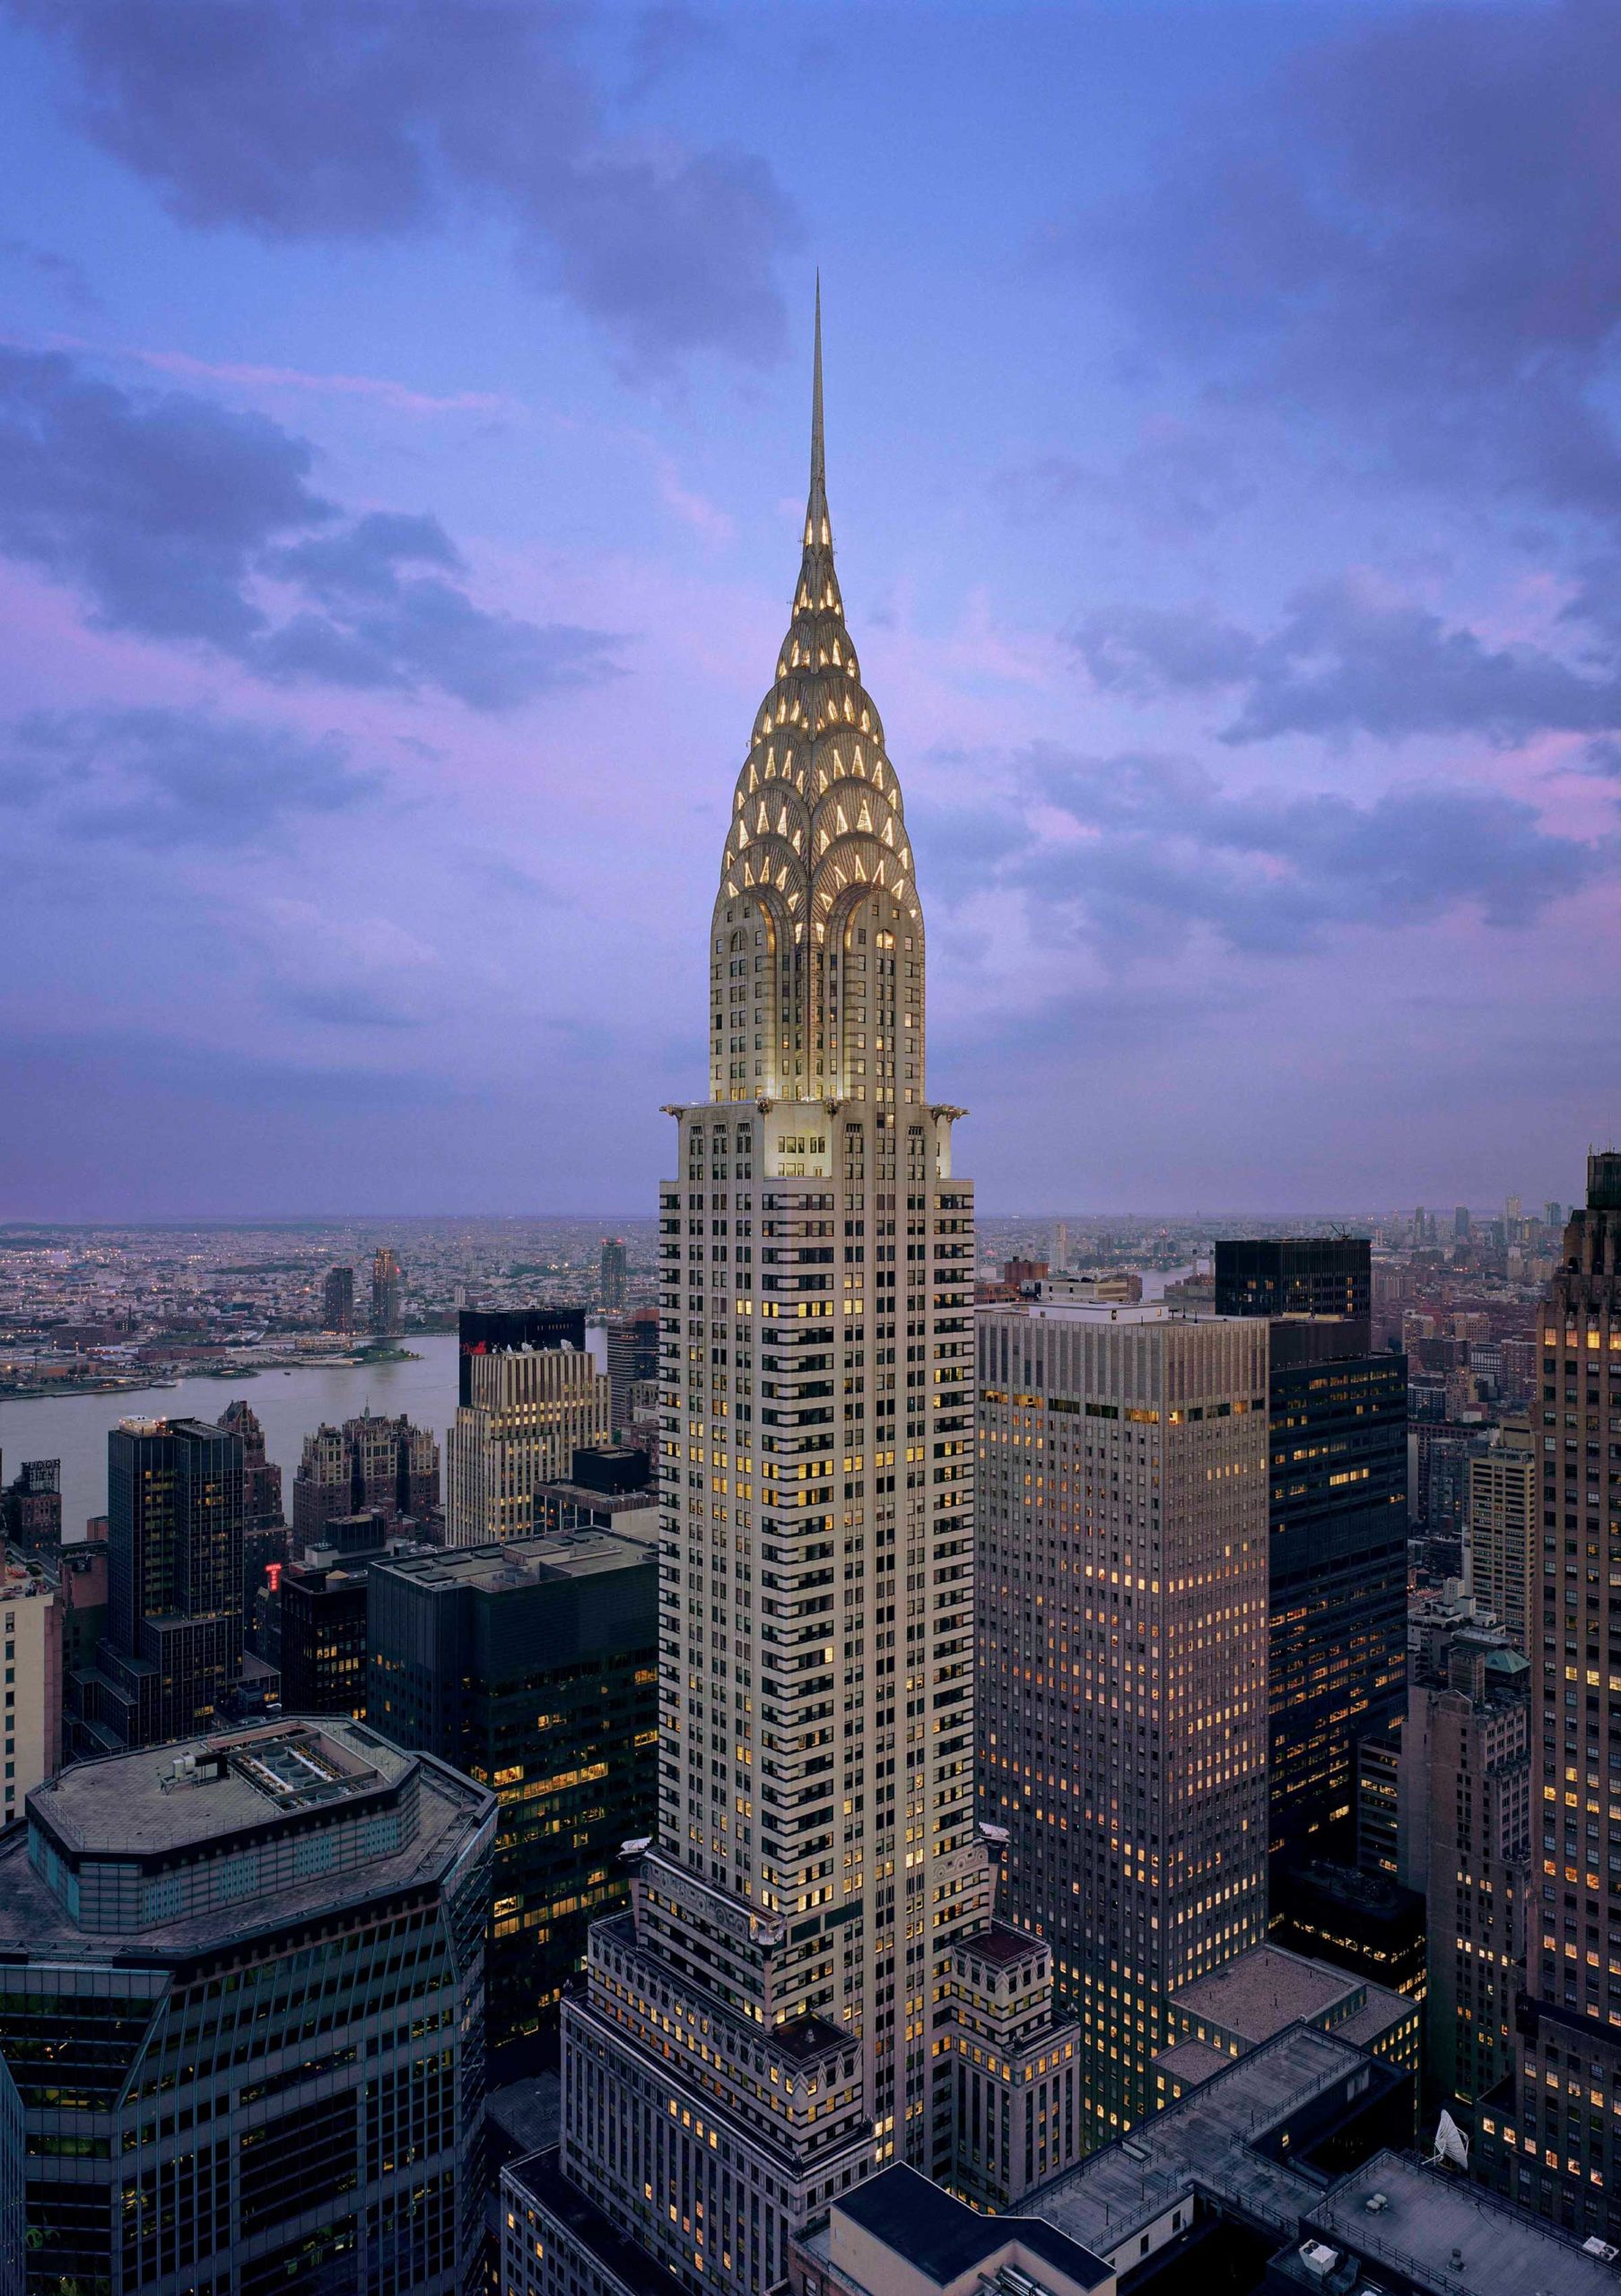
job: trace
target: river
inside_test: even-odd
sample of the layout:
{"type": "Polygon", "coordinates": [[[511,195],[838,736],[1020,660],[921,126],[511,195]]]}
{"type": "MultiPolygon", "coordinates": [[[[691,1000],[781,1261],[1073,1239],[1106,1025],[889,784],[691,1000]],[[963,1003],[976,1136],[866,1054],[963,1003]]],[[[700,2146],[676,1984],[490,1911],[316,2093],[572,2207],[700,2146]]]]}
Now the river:
{"type": "Polygon", "coordinates": [[[324,1422],[339,1422],[370,1406],[374,1413],[408,1416],[443,1441],[457,1406],[457,1340],[453,1335],[412,1335],[401,1343],[421,1360],[353,1367],[325,1365],[223,1378],[189,1377],[169,1387],[37,1398],[0,1398],[0,1457],[8,1481],[24,1458],[61,1458],[64,1535],[68,1539],[81,1537],[88,1517],[106,1513],[106,1435],[126,1416],[190,1417],[216,1422],[229,1403],[240,1396],[253,1407],[265,1429],[268,1457],[282,1467],[284,1508],[291,1518],[292,1488],[305,1436],[324,1422]]]}

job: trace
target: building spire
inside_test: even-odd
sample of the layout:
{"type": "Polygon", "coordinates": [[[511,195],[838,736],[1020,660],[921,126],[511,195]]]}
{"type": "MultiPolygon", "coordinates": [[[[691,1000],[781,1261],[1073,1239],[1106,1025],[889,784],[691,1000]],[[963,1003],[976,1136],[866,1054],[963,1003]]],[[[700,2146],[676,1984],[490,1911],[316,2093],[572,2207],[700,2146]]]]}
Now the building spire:
{"type": "Polygon", "coordinates": [[[804,535],[805,561],[802,575],[802,590],[808,582],[810,596],[820,597],[825,585],[822,570],[832,563],[820,555],[831,550],[831,527],[826,498],[820,282],[818,270],[815,288],[810,484],[804,535]]]}
{"type": "Polygon", "coordinates": [[[819,490],[824,498],[825,487],[822,332],[819,269],[815,284],[814,372],[811,452],[811,484],[813,500],[819,490]]]}

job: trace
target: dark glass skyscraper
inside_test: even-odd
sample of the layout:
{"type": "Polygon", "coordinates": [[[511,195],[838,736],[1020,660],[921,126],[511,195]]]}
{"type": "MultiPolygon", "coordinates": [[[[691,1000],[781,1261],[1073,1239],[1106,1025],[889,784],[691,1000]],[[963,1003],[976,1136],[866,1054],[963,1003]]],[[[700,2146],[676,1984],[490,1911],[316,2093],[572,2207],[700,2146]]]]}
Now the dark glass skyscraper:
{"type": "Polygon", "coordinates": [[[336,1266],[328,1271],[323,1284],[323,1328],[335,1333],[346,1334],[354,1328],[354,1272],[353,1266],[336,1266]]]}
{"type": "Polygon", "coordinates": [[[459,1351],[458,1404],[469,1406],[473,1401],[472,1363],[475,1357],[494,1352],[567,1348],[583,1352],[586,1344],[586,1317],[583,1309],[538,1307],[516,1309],[462,1309],[458,1318],[459,1351]]]}
{"type": "Polygon", "coordinates": [[[21,2095],[27,2188],[27,2289],[50,2296],[462,2296],[473,2287],[486,2195],[478,2171],[484,2083],[484,1947],[494,1805],[491,1794],[426,1755],[402,1752],[351,1722],[287,1722],[75,1765],[28,1796],[28,1822],[0,1837],[0,2052],[21,2095]]]}
{"type": "Polygon", "coordinates": [[[1400,1354],[1369,1352],[1370,1246],[1364,1238],[1224,1240],[1216,1247],[1216,1312],[1266,1317],[1271,1324],[1269,1540],[1269,1835],[1274,1860],[1354,1856],[1355,1744],[1400,1710],[1405,1694],[1406,1538],[1406,1361],[1400,1354]]]}
{"type": "Polygon", "coordinates": [[[210,1729],[241,1671],[244,1498],[243,1444],[240,1436],[196,1420],[127,1420],[109,1433],[108,1628],[92,1667],[68,1686],[76,1718],[75,1742],[83,1752],[139,1747],[210,1729]]]}
{"type": "Polygon", "coordinates": [[[368,1710],[371,1724],[397,1743],[434,1752],[493,1789],[501,1805],[489,1964],[491,2046],[515,2040],[553,2014],[562,1986],[582,1961],[589,1921],[628,1900],[631,1875],[619,1853],[625,1839],[651,1831],[656,1806],[658,1557],[653,1541],[596,1530],[559,1539],[534,1537],[371,1562],[369,1579],[370,1665],[368,1710]]]}
{"type": "Polygon", "coordinates": [[[1367,1319],[1371,1310],[1371,1252],[1367,1239],[1343,1237],[1280,1238],[1219,1241],[1216,1248],[1216,1308],[1217,1314],[1333,1317],[1367,1319]]]}
{"type": "Polygon", "coordinates": [[[397,1336],[403,1329],[401,1286],[402,1274],[397,1254],[390,1247],[381,1246],[375,1252],[372,1269],[370,1326],[373,1336],[397,1336]]]}

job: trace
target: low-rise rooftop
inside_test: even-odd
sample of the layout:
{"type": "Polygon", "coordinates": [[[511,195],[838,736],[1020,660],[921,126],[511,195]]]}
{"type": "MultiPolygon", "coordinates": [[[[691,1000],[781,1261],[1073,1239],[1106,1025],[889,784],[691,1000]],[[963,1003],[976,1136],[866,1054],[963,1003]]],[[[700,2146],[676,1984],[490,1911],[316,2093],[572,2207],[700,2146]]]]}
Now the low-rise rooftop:
{"type": "Polygon", "coordinates": [[[1220,2071],[1188,2095],[1026,2197],[1020,2205],[1101,2253],[1111,2253],[1172,2208],[1179,2198],[1201,2187],[1255,2225],[1284,2240],[1320,2196],[1321,2186],[1287,2159],[1260,2150],[1260,2141],[1295,2114],[1363,2079],[1391,2075],[1348,2043],[1312,2027],[1297,2025],[1220,2071]]]}
{"type": "Polygon", "coordinates": [[[467,1587],[492,1593],[568,1579],[577,1579],[641,1565],[657,1559],[657,1539],[623,1530],[596,1528],[568,1534],[527,1537],[464,1547],[441,1548],[422,1555],[390,1558],[371,1566],[431,1588],[467,1587]]]}
{"type": "MultiPolygon", "coordinates": [[[[1309,2210],[1303,2231],[1367,2268],[1348,2282],[1355,2290],[1404,2282],[1431,2296],[1616,2296],[1617,2280],[1614,2266],[1584,2251],[1579,2244],[1452,2172],[1429,2167],[1415,2157],[1386,2151],[1378,2152],[1309,2210]]],[[[1300,2268],[1297,2250],[1290,2264],[1291,2274],[1320,2290],[1324,2282],[1300,2268]]]]}

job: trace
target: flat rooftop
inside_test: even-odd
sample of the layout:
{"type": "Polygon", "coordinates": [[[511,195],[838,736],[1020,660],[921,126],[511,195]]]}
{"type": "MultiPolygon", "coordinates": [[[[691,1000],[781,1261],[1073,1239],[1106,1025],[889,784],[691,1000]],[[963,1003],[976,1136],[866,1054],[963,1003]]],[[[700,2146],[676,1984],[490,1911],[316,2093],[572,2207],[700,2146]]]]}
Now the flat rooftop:
{"type": "Polygon", "coordinates": [[[1577,2243],[1457,2176],[1428,2167],[1416,2158],[1386,2151],[1374,2155],[1306,2213],[1310,2230],[1332,2246],[1354,2252],[1370,2266],[1370,2278],[1381,2283],[1383,2264],[1437,2296],[1465,2290],[1477,2296],[1617,2296],[1616,2268],[1584,2253],[1577,2243]],[[1371,2212],[1368,2203],[1381,2196],[1385,2206],[1371,2212]]]}
{"type": "Polygon", "coordinates": [[[571,1534],[546,1535],[470,1546],[438,1549],[425,1555],[380,1559],[370,1567],[435,1589],[460,1587],[492,1592],[591,1577],[643,1565],[658,1558],[658,1539],[616,1529],[594,1528],[571,1534]]]}
{"type": "Polygon", "coordinates": [[[1177,1989],[1173,2006],[1180,2016],[1203,2020],[1257,2046],[1296,2022],[1316,2020],[1366,1986],[1364,1979],[1263,1942],[1219,1969],[1177,1989]]]}
{"type": "Polygon", "coordinates": [[[1132,1303],[1038,1298],[1017,1301],[990,1301],[980,1309],[980,1313],[1022,1312],[1031,1320],[1050,1320],[1094,1326],[1140,1326],[1196,1322],[1254,1322],[1254,1318],[1217,1316],[1212,1309],[1159,1300],[1132,1303]]]}
{"type": "Polygon", "coordinates": [[[559,2147],[551,2147],[512,2163],[503,2172],[503,2179],[519,2204],[528,2198],[562,2223],[630,2296],[675,2296],[679,2283],[640,2248],[629,2241],[600,2210],[562,2175],[559,2147]]]}
{"type": "Polygon", "coordinates": [[[1321,2197],[1321,2183],[1290,2163],[1273,2161],[1255,2148],[1259,2139],[1307,2101],[1368,2066],[1365,2053],[1313,2027],[1295,2026],[1214,2074],[1188,2095],[1022,2200],[1021,2213],[1040,2216],[1085,2246],[1107,2255],[1196,2187],[1203,2187],[1251,2222],[1285,2241],[1321,2197]]]}
{"type": "Polygon", "coordinates": [[[168,1960],[209,1950],[247,1935],[326,1914],[364,1898],[431,1882],[449,1869],[494,1817],[495,1796],[432,1756],[404,1752],[360,1724],[333,1718],[284,1718],[266,1726],[78,1762],[29,1794],[29,1822],[0,1833],[0,1959],[168,1960]],[[185,1866],[188,1853],[235,1839],[248,1847],[268,1830],[342,1815],[345,1805],[405,1787],[414,1776],[417,1799],[414,1831],[401,1846],[254,1897],[117,1930],[97,1931],[73,1917],[29,1864],[30,1838],[36,1823],[71,1856],[185,1866]],[[175,1779],[176,1761],[190,1754],[200,1767],[190,1780],[175,1779]]]}
{"type": "Polygon", "coordinates": [[[253,1831],[285,1815],[338,1805],[397,1785],[418,1760],[370,1733],[356,1744],[336,1721],[288,1718],[265,1726],[74,1763],[31,1796],[65,1846],[88,1856],[134,1857],[186,1848],[231,1834],[253,1831]],[[188,1761],[196,1766],[186,1778],[176,1778],[177,1764],[188,1761]]]}
{"type": "Polygon", "coordinates": [[[1190,2089],[1227,2070],[1235,2060],[1229,2052],[1194,2039],[1177,2042],[1157,2052],[1152,2060],[1155,2067],[1190,2089]]]}
{"type": "Polygon", "coordinates": [[[908,2166],[897,2165],[840,2195],[833,2204],[835,2220],[816,2245],[837,2270],[841,2246],[836,2218],[842,2215],[941,2289],[958,2285],[968,2273],[989,2268],[1014,2242],[1084,2290],[1114,2283],[1114,2271],[1103,2259],[1046,2222],[1018,2208],[1002,2215],[976,2212],[908,2166]]]}
{"type": "Polygon", "coordinates": [[[1050,1950],[1046,1941],[1012,1925],[993,1919],[986,1928],[957,1938],[958,1949],[971,1951],[988,1964],[1007,1968],[1030,1958],[1045,1959],[1050,1950]]]}

